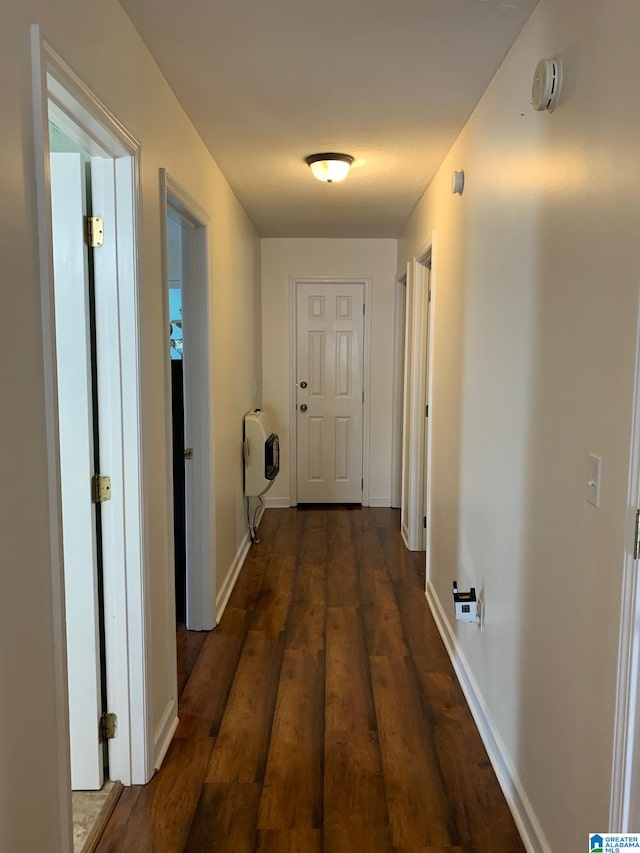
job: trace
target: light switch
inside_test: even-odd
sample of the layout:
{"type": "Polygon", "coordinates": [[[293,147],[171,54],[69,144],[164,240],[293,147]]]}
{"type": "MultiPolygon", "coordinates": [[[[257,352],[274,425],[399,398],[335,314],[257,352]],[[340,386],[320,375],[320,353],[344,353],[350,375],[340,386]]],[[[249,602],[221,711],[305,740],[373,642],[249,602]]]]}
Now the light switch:
{"type": "Polygon", "coordinates": [[[600,507],[600,490],[602,470],[602,458],[594,454],[589,453],[586,459],[585,499],[596,507],[600,507]]]}

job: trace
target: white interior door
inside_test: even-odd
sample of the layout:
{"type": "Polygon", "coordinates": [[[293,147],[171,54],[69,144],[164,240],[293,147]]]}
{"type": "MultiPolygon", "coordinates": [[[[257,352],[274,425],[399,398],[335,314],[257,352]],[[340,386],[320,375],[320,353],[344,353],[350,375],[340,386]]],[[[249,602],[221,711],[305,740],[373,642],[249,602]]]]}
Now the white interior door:
{"type": "Polygon", "coordinates": [[[296,295],[297,377],[297,498],[299,503],[362,503],[364,288],[362,283],[318,283],[298,282],[296,295]]]}
{"type": "Polygon", "coordinates": [[[95,507],[91,499],[91,479],[94,472],[94,445],[88,262],[84,238],[84,216],[86,209],[85,168],[80,154],[51,154],[51,182],[59,432],[68,674],[72,788],[81,790],[100,789],[103,782],[103,761],[98,729],[102,708],[101,692],[97,551],[95,507]]]}

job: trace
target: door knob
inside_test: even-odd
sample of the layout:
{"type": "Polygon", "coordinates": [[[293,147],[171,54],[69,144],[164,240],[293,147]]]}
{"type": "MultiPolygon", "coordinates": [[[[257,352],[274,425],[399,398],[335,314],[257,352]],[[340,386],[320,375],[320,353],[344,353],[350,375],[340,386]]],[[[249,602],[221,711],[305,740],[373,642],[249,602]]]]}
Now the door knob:
{"type": "Polygon", "coordinates": [[[302,412],[306,412],[308,408],[307,404],[302,404],[300,405],[300,409],[302,412]]]}
{"type": "Polygon", "coordinates": [[[300,382],[300,386],[302,389],[306,389],[307,387],[307,383],[306,381],[302,381],[300,382]]]}

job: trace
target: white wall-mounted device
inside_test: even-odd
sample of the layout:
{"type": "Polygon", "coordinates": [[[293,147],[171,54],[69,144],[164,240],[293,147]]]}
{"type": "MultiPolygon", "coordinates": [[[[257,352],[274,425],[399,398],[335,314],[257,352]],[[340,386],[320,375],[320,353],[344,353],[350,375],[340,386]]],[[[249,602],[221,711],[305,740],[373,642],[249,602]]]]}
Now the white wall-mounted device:
{"type": "Polygon", "coordinates": [[[246,497],[262,495],[271,487],[279,471],[279,437],[272,432],[268,416],[263,412],[257,409],[246,414],[244,420],[244,443],[243,447],[244,457],[245,485],[245,493],[246,497]]]}
{"type": "Polygon", "coordinates": [[[451,190],[453,194],[457,194],[462,195],[464,188],[464,184],[465,178],[464,171],[461,170],[452,172],[452,177],[451,190]]]}
{"type": "Polygon", "coordinates": [[[540,60],[535,70],[532,87],[532,106],[534,110],[552,112],[557,104],[560,94],[562,83],[562,62],[556,58],[540,60]]]}
{"type": "Polygon", "coordinates": [[[459,592],[456,580],[453,583],[453,594],[456,617],[457,621],[480,624],[480,619],[478,603],[475,588],[471,587],[469,592],[459,592]]]}

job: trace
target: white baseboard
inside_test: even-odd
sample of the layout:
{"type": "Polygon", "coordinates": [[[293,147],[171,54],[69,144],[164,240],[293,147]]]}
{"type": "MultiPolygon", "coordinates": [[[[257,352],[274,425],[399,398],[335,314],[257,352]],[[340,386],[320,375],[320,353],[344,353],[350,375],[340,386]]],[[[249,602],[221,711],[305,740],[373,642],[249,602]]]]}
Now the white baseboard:
{"type": "Polygon", "coordinates": [[[290,503],[290,497],[265,497],[265,508],[289,508],[291,504],[290,503]]]}
{"type": "Polygon", "coordinates": [[[426,595],[427,601],[447,651],[498,780],[528,853],[551,853],[551,849],[501,738],[494,725],[475,678],[432,583],[428,580],[426,595]]]}
{"type": "Polygon", "coordinates": [[[156,770],[160,769],[179,723],[177,710],[177,703],[175,699],[171,699],[168,703],[154,734],[154,766],[156,770]]]}
{"type": "Polygon", "coordinates": [[[368,505],[371,507],[391,507],[391,497],[369,497],[369,501],[368,505]]]}

